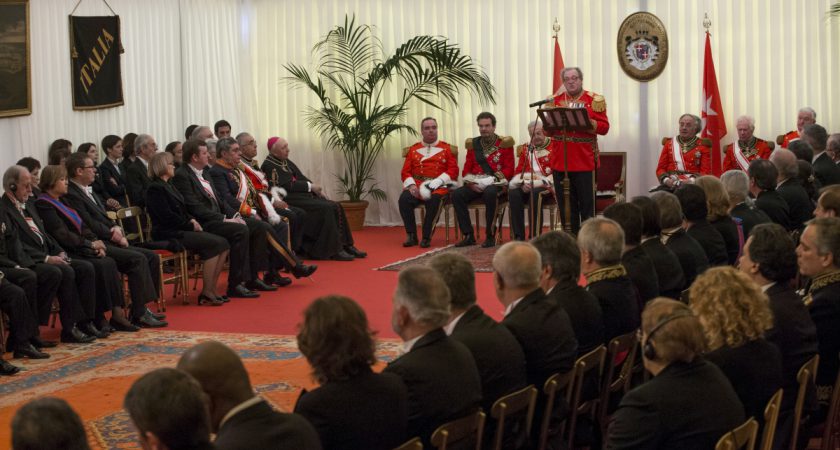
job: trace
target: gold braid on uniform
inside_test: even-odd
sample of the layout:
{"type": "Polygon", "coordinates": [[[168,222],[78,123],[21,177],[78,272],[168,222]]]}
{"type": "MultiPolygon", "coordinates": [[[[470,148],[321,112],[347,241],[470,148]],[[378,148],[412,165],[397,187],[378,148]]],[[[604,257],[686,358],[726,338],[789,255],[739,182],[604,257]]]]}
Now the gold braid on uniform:
{"type": "Polygon", "coordinates": [[[680,146],[681,152],[686,153],[696,147],[697,143],[699,139],[697,136],[694,136],[686,142],[683,142],[682,138],[678,136],[677,140],[680,146]]]}
{"type": "Polygon", "coordinates": [[[815,291],[834,283],[840,282],[840,270],[821,275],[811,280],[807,293],[803,300],[807,307],[813,302],[812,295],[815,291]]]}
{"type": "Polygon", "coordinates": [[[750,141],[749,140],[743,148],[739,140],[737,144],[739,149],[744,156],[748,158],[755,155],[759,152],[756,147],[757,139],[753,136],[750,141]]]}
{"type": "Polygon", "coordinates": [[[496,151],[498,148],[495,144],[499,139],[498,135],[494,134],[492,136],[486,137],[481,137],[480,141],[482,148],[482,150],[485,156],[489,155],[496,151]]]}
{"type": "Polygon", "coordinates": [[[586,274],[586,279],[589,284],[604,280],[615,279],[627,275],[627,271],[622,264],[619,264],[611,266],[605,267],[586,274]]]}

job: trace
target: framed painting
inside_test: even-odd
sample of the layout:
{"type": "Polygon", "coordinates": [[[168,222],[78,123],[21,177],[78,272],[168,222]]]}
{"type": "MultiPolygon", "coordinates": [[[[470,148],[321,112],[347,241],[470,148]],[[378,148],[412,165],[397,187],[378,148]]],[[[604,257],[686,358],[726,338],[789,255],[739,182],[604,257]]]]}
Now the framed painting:
{"type": "Polygon", "coordinates": [[[29,5],[28,0],[0,0],[0,117],[6,117],[31,114],[30,44],[29,39],[29,5]]]}

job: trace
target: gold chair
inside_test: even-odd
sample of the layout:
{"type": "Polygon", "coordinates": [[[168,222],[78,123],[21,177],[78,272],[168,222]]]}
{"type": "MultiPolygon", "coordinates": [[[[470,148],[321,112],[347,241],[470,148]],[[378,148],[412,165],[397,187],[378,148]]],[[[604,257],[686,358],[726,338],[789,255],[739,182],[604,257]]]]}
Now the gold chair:
{"type": "Polygon", "coordinates": [[[416,437],[395,448],[394,450],[423,450],[423,445],[421,439],[418,437],[416,437]]]}
{"type": "Polygon", "coordinates": [[[715,450],[737,450],[739,449],[754,450],[758,427],[758,423],[754,418],[750,418],[746,422],[725,434],[716,444],[715,450]]]}
{"type": "Polygon", "coordinates": [[[811,439],[808,444],[808,450],[835,450],[840,449],[840,373],[838,373],[833,389],[827,417],[821,428],[818,426],[814,428],[811,439]]]}
{"type": "Polygon", "coordinates": [[[612,394],[621,391],[623,395],[629,391],[638,343],[636,330],[617,337],[610,342],[606,357],[606,370],[603,380],[601,391],[600,404],[598,417],[603,436],[606,436],[610,399],[612,394]],[[620,354],[625,356],[619,366],[616,361],[620,354]]]}
{"type": "Polygon", "coordinates": [[[480,450],[482,441],[483,430],[486,416],[481,410],[477,412],[466,416],[443,424],[434,431],[431,437],[431,442],[433,446],[439,450],[446,450],[447,446],[455,444],[459,444],[458,448],[465,448],[462,446],[474,439],[476,444],[475,449],[480,450]]]}
{"type": "Polygon", "coordinates": [[[765,421],[762,436],[761,450],[771,450],[773,446],[773,442],[777,425],[783,394],[783,389],[779,389],[771,398],[768,402],[764,411],[764,417],[765,421]]]}
{"type": "Polygon", "coordinates": [[[797,374],[797,379],[799,386],[795,405],[793,426],[789,446],[790,450],[796,450],[803,413],[805,398],[809,386],[814,386],[816,375],[819,363],[819,355],[815,355],[809,360],[803,364],[797,374]]]}
{"type": "MultiPolygon", "coordinates": [[[[545,450],[547,446],[550,429],[550,420],[558,394],[559,393],[563,394],[564,400],[567,404],[571,402],[572,389],[571,388],[574,377],[574,368],[566,373],[557,373],[548,378],[544,384],[543,389],[543,393],[546,397],[545,409],[540,427],[539,450],[545,450]]],[[[560,424],[558,432],[562,436],[565,423],[560,424]]]]}
{"type": "MultiPolygon", "coordinates": [[[[452,209],[450,194],[446,194],[441,200],[440,206],[437,211],[433,222],[432,233],[433,235],[442,211],[444,216],[445,236],[445,243],[448,245],[450,241],[450,212],[452,209]]],[[[425,205],[421,203],[417,208],[420,212],[420,223],[422,224],[425,219],[426,210],[425,205]]],[[[456,161],[458,156],[458,147],[454,145],[450,145],[451,152],[456,161]]],[[[405,159],[409,151],[410,147],[404,147],[402,150],[402,157],[405,159]]],[[[457,240],[457,219],[455,222],[455,236],[457,240]]]]}
{"type": "MultiPolygon", "coordinates": [[[[505,213],[508,206],[507,195],[506,191],[501,191],[496,199],[495,213],[492,228],[494,232],[496,245],[501,244],[502,240],[501,232],[505,213]]],[[[481,231],[480,212],[485,209],[484,201],[480,198],[472,201],[468,205],[468,210],[474,213],[475,238],[480,244],[481,240],[481,231]]],[[[455,221],[455,233],[456,239],[459,235],[459,229],[457,217],[455,221]]]]}
{"type": "Polygon", "coordinates": [[[596,394],[594,398],[588,399],[583,399],[583,388],[588,376],[595,377],[597,382],[596,385],[600,387],[600,380],[603,370],[607,349],[602,345],[577,359],[575,365],[572,386],[571,419],[569,423],[568,440],[568,448],[574,448],[575,427],[579,416],[587,414],[593,419],[595,419],[600,395],[596,394]]]}
{"type": "Polygon", "coordinates": [[[500,398],[492,405],[491,412],[491,416],[497,420],[493,447],[492,448],[496,450],[501,450],[504,439],[505,423],[508,416],[525,410],[524,432],[526,437],[530,437],[530,432],[532,425],[538,391],[532,384],[520,390],[509,394],[500,398]]]}

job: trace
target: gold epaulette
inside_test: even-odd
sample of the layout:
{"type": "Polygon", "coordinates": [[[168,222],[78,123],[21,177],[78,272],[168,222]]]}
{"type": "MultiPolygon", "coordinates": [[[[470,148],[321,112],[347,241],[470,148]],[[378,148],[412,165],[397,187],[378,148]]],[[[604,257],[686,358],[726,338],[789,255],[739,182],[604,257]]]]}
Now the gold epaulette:
{"type": "Polygon", "coordinates": [[[470,149],[474,148],[473,147],[473,138],[467,138],[465,142],[465,148],[470,149]]]}
{"type": "Polygon", "coordinates": [[[699,141],[700,144],[706,147],[711,148],[712,146],[712,140],[708,138],[700,138],[699,141]]]}
{"type": "Polygon", "coordinates": [[[510,136],[501,136],[501,143],[500,148],[510,148],[514,147],[515,143],[515,140],[510,136]]]}
{"type": "Polygon", "coordinates": [[[668,141],[669,141],[673,138],[671,137],[663,137],[661,143],[662,141],[662,145],[666,145],[668,141]]]}
{"type": "Polygon", "coordinates": [[[757,139],[757,143],[759,142],[763,142],[767,144],[768,147],[771,151],[774,150],[776,144],[774,142],[762,140],[763,139],[757,139]]]}
{"type": "Polygon", "coordinates": [[[410,150],[412,146],[407,146],[402,149],[402,157],[405,158],[410,150]]]}
{"type": "Polygon", "coordinates": [[[606,109],[606,101],[604,97],[600,94],[590,93],[592,95],[593,99],[591,107],[593,111],[598,112],[604,112],[606,109]]]}
{"type": "Polygon", "coordinates": [[[783,135],[778,135],[776,139],[776,143],[781,146],[784,142],[785,136],[785,134],[781,134],[783,135]]]}

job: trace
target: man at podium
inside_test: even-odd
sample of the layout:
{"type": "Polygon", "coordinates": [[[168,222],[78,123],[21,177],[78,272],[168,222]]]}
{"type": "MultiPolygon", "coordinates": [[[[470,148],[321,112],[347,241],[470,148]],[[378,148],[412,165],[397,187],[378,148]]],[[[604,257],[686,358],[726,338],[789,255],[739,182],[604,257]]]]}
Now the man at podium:
{"type": "MultiPolygon", "coordinates": [[[[559,132],[552,135],[560,144],[560,151],[551,153],[551,166],[557,192],[558,210],[564,211],[564,201],[562,191],[565,170],[569,172],[570,193],[571,228],[575,234],[579,230],[581,222],[594,216],[595,197],[594,184],[594,171],[598,164],[598,149],[597,135],[606,135],[609,129],[605,98],[601,95],[582,89],[583,75],[579,67],[566,67],[561,72],[563,85],[553,98],[555,106],[570,108],[585,108],[590,118],[592,128],[582,131],[559,132]],[[562,149],[563,140],[566,140],[566,154],[565,159],[562,149]]],[[[561,219],[565,221],[565,213],[560,213],[561,219]]]]}

